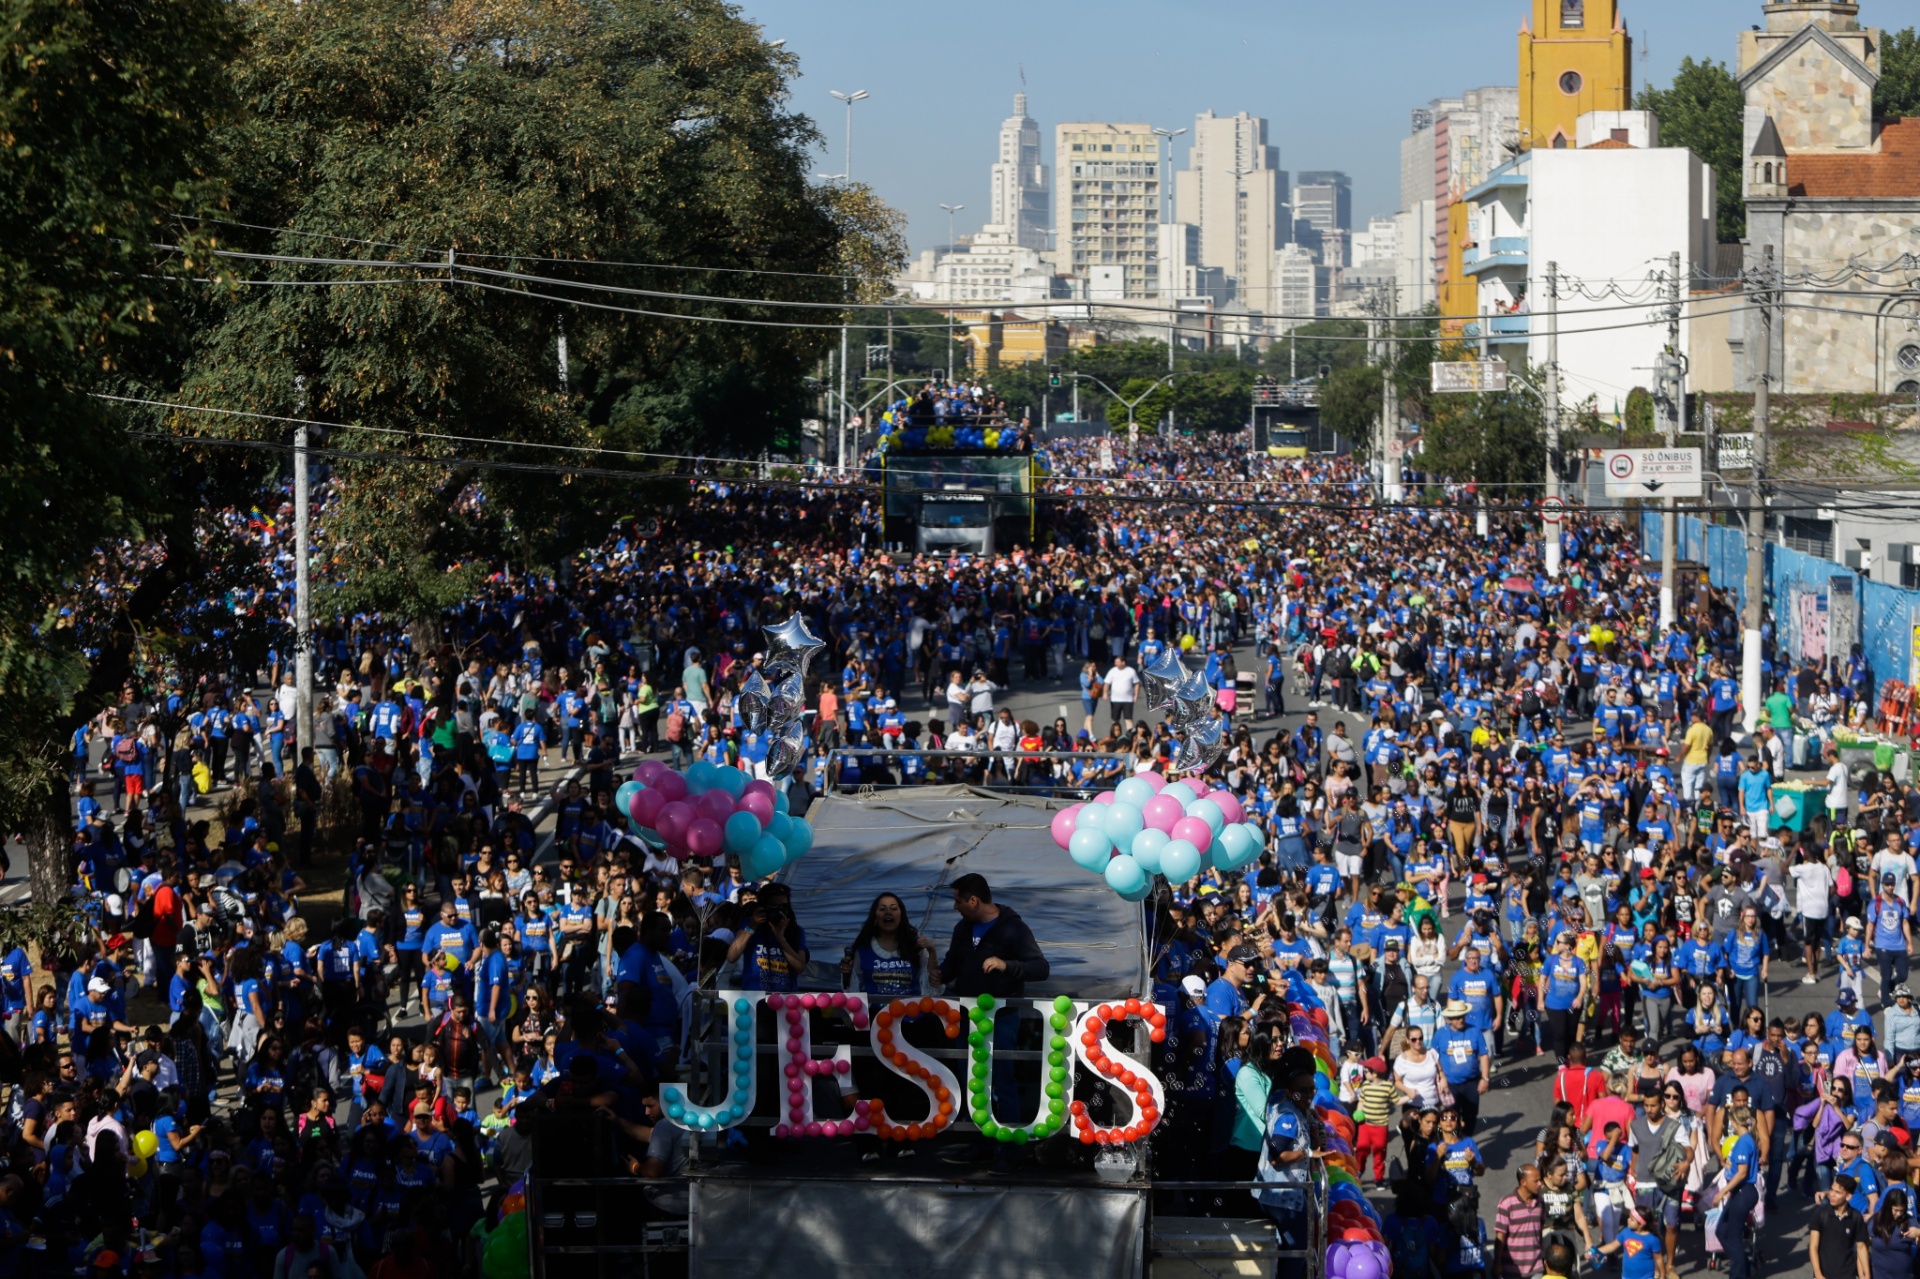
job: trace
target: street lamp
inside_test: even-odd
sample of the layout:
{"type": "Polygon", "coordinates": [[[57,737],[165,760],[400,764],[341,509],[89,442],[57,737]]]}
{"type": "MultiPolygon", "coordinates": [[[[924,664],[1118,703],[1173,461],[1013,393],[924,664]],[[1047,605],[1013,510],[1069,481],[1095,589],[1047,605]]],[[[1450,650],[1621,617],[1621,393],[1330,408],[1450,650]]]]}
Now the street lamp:
{"type": "MultiPolygon", "coordinates": [[[[949,296],[947,300],[949,318],[947,348],[946,370],[949,384],[953,384],[953,341],[954,337],[953,320],[953,269],[950,263],[947,285],[949,296]]],[[[955,214],[965,208],[964,204],[948,204],[942,203],[938,206],[949,213],[949,237],[948,250],[950,258],[954,252],[955,238],[955,214]]]]}
{"type": "Polygon", "coordinates": [[[851,181],[851,148],[853,104],[869,97],[869,92],[863,89],[850,94],[830,90],[831,96],[845,103],[847,111],[845,165],[847,180],[851,181]]]}

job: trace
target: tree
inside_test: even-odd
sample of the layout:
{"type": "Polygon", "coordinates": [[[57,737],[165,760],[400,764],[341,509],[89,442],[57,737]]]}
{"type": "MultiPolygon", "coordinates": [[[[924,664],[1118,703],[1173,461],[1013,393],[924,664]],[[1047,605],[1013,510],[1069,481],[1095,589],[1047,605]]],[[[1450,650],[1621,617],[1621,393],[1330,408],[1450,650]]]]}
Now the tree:
{"type": "Polygon", "coordinates": [[[218,193],[210,135],[232,102],[222,71],[237,38],[230,5],[213,0],[142,4],[94,0],[0,0],[0,405],[7,461],[0,478],[0,703],[0,821],[29,837],[33,893],[43,904],[65,896],[72,886],[70,809],[63,771],[68,733],[118,695],[180,583],[197,579],[192,521],[168,487],[171,458],[127,437],[125,415],[94,395],[144,383],[165,360],[168,341],[182,323],[183,277],[216,273],[209,237],[175,221],[211,207],[218,193]],[[111,593],[80,589],[85,579],[127,554],[129,546],[156,554],[160,566],[134,581],[110,580],[111,593]]]}
{"type": "Polygon", "coordinates": [[[1920,33],[1913,26],[1885,34],[1881,46],[1881,75],[1874,92],[1874,109],[1877,116],[1891,121],[1920,114],[1920,33]]]}
{"type": "MultiPolygon", "coordinates": [[[[494,564],[556,564],[648,493],[649,462],[606,456],[608,450],[709,454],[758,449],[804,407],[804,375],[839,333],[837,311],[781,309],[766,302],[852,303],[904,260],[898,220],[863,187],[823,188],[807,178],[813,125],[784,106],[795,63],[721,0],[533,0],[508,6],[479,0],[337,0],[324,4],[246,6],[247,46],[233,73],[247,115],[220,138],[235,178],[234,221],[277,230],[228,232],[273,259],[254,268],[256,279],[321,287],[252,288],[221,310],[197,350],[182,393],[192,403],[349,423],[333,443],[364,457],[336,462],[330,600],[339,609],[374,609],[408,620],[421,644],[435,643],[438,616],[494,564]],[[533,458],[629,470],[632,481],[502,468],[533,458]]],[[[234,434],[236,420],[181,416],[180,428],[234,434]]]]}
{"type": "Polygon", "coordinates": [[[1435,397],[1432,415],[1422,434],[1420,468],[1449,478],[1488,485],[1510,494],[1544,482],[1544,428],[1540,401],[1517,388],[1510,392],[1435,397]]]}
{"type": "Polygon", "coordinates": [[[1714,168],[1719,242],[1734,243],[1745,237],[1743,126],[1744,98],[1737,81],[1723,62],[1682,59],[1671,85],[1667,89],[1644,88],[1636,101],[1637,108],[1654,112],[1660,120],[1661,145],[1688,148],[1714,168]]]}
{"type": "Polygon", "coordinates": [[[1367,358],[1367,320],[1340,318],[1313,321],[1300,326],[1270,344],[1262,360],[1263,372],[1286,379],[1290,373],[1302,379],[1316,377],[1322,365],[1336,371],[1364,363],[1367,358]]]}
{"type": "Polygon", "coordinates": [[[1324,426],[1352,441],[1355,452],[1363,456],[1371,455],[1373,436],[1382,405],[1382,368],[1373,364],[1357,364],[1335,371],[1320,390],[1320,418],[1324,426]]]}

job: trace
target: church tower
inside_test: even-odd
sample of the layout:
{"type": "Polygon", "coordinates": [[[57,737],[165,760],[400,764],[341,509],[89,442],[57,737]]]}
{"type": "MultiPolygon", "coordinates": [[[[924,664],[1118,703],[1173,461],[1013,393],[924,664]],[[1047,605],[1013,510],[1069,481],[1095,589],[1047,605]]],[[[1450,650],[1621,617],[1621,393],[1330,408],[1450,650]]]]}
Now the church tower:
{"type": "Polygon", "coordinates": [[[1519,32],[1520,148],[1570,148],[1576,145],[1576,122],[1581,115],[1595,111],[1623,111],[1631,108],[1631,42],[1619,13],[1618,0],[1532,0],[1532,18],[1519,32]]]}

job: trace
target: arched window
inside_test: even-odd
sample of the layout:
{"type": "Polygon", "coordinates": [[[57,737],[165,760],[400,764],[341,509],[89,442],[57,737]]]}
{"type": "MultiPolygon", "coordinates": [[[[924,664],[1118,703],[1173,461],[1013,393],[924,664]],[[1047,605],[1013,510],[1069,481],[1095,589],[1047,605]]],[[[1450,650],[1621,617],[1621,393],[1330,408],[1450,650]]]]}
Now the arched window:
{"type": "Polygon", "coordinates": [[[1774,166],[1769,162],[1764,165],[1764,184],[1769,185],[1773,184],[1774,166]]]}

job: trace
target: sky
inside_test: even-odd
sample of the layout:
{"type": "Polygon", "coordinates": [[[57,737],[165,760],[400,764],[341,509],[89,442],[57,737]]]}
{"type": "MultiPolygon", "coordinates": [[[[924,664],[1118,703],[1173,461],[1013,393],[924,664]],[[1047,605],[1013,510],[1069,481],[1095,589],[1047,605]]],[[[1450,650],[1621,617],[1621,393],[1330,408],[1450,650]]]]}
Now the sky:
{"type": "MultiPolygon", "coordinates": [[[[852,173],[907,216],[914,251],[947,243],[948,219],[940,204],[964,204],[953,225],[963,235],[985,221],[997,132],[1023,82],[1050,165],[1054,124],[1068,120],[1104,120],[1183,128],[1202,110],[1265,116],[1286,170],[1335,169],[1352,175],[1354,223],[1398,211],[1399,141],[1409,130],[1410,109],[1475,86],[1517,84],[1517,30],[1532,8],[1528,0],[991,0],[937,4],[927,0],[742,0],[743,13],[800,58],[791,107],[813,118],[826,140],[815,170],[822,175],[846,172],[846,109],[829,91],[869,91],[854,107],[852,173]]],[[[1634,47],[1634,86],[1665,85],[1683,56],[1733,63],[1738,32],[1761,20],[1762,0],[1621,0],[1634,47]]],[[[1862,23],[1891,26],[1902,6],[1892,0],[1862,0],[1862,23]]],[[[1188,138],[1178,139],[1175,168],[1185,167],[1188,138]]]]}

